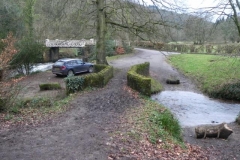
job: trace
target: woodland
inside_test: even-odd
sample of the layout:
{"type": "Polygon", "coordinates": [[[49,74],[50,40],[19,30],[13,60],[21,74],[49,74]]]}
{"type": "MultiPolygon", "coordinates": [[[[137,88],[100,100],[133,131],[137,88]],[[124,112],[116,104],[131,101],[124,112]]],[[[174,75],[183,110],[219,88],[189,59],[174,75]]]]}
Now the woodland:
{"type": "MultiPolygon", "coordinates": [[[[96,48],[96,62],[100,64],[106,64],[106,48],[108,42],[115,40],[132,42],[137,41],[146,41],[168,43],[189,43],[198,45],[212,43],[216,44],[238,43],[240,40],[239,36],[240,28],[238,15],[240,6],[238,0],[234,1],[233,0],[219,1],[215,7],[203,8],[196,10],[187,7],[183,0],[176,1],[154,0],[149,1],[139,0],[46,0],[20,0],[17,2],[13,0],[2,0],[0,3],[0,38],[4,40],[11,31],[17,42],[18,56],[14,58],[29,59],[30,55],[34,58],[28,61],[34,62],[42,59],[39,56],[43,49],[39,45],[44,44],[45,39],[76,39],[88,39],[92,38],[97,40],[96,48]],[[34,52],[37,55],[33,56],[34,52]],[[31,50],[31,52],[25,52],[31,50]]],[[[3,42],[0,47],[3,51],[3,42]]],[[[16,59],[13,65],[19,61],[16,59]]]]}

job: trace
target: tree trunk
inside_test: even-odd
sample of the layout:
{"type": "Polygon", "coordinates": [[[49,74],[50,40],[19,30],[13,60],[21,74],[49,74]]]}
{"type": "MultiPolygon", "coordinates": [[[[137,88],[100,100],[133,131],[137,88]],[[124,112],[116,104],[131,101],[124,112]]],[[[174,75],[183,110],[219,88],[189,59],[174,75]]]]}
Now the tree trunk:
{"type": "Polygon", "coordinates": [[[83,56],[82,57],[84,58],[82,58],[84,62],[88,62],[88,59],[90,51],[90,47],[89,46],[85,46],[83,49],[83,56]]]}
{"type": "Polygon", "coordinates": [[[97,3],[97,35],[96,52],[97,65],[98,64],[108,64],[106,58],[105,52],[106,30],[107,25],[106,25],[105,8],[104,4],[105,0],[98,0],[96,1],[97,3]]]}
{"type": "Polygon", "coordinates": [[[221,123],[223,124],[215,125],[207,125],[199,126],[195,128],[196,138],[207,138],[205,137],[214,138],[220,138],[227,139],[233,132],[227,125],[226,123],[221,123]]]}
{"type": "Polygon", "coordinates": [[[238,0],[236,0],[236,6],[232,0],[229,0],[229,2],[233,11],[233,17],[232,18],[237,28],[239,36],[240,36],[240,25],[238,17],[239,18],[238,16],[237,9],[240,9],[240,4],[238,0]]]}

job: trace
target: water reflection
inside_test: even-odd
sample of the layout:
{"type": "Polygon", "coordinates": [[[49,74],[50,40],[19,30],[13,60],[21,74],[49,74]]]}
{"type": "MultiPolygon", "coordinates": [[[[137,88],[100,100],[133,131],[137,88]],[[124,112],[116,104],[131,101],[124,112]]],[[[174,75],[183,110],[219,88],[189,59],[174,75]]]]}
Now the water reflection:
{"type": "Polygon", "coordinates": [[[152,98],[165,106],[171,110],[173,114],[175,114],[178,119],[179,119],[180,123],[183,127],[190,126],[194,126],[202,124],[206,124],[219,123],[225,122],[227,123],[235,121],[236,117],[240,111],[240,104],[226,103],[211,99],[201,94],[193,93],[194,92],[178,91],[164,91],[160,93],[152,96],[152,98]]]}

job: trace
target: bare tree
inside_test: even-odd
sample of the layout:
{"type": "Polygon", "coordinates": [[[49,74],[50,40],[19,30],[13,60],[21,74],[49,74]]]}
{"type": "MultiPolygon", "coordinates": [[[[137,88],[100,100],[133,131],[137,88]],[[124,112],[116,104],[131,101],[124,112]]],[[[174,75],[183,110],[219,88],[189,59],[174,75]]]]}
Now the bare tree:
{"type": "Polygon", "coordinates": [[[108,28],[106,27],[111,27],[111,29],[116,30],[123,30],[131,35],[140,37],[142,39],[148,39],[154,40],[164,38],[164,35],[169,28],[176,28],[176,23],[170,19],[171,12],[175,11],[180,8],[176,5],[178,4],[168,2],[163,0],[152,0],[151,9],[145,0],[137,0],[133,1],[125,0],[96,0],[95,3],[97,11],[97,63],[102,64],[107,64],[105,53],[105,40],[108,28]]]}
{"type": "Polygon", "coordinates": [[[208,19],[207,15],[203,17],[202,15],[196,16],[190,16],[189,14],[188,18],[185,23],[184,30],[186,34],[187,37],[188,35],[188,40],[190,40],[194,42],[194,44],[198,44],[202,45],[208,38],[211,34],[212,23],[208,21],[208,19]]]}
{"type": "Polygon", "coordinates": [[[32,37],[31,38],[33,37],[34,28],[33,23],[34,25],[34,7],[36,0],[24,0],[25,4],[25,5],[23,9],[23,14],[26,28],[27,34],[28,32],[28,37],[32,37]]]}
{"type": "Polygon", "coordinates": [[[231,7],[233,13],[229,16],[233,19],[233,20],[237,28],[239,35],[240,37],[240,28],[239,15],[238,17],[240,10],[240,4],[238,0],[235,0],[235,3],[233,0],[229,0],[229,3],[231,7]]]}
{"type": "Polygon", "coordinates": [[[87,38],[92,37],[96,34],[92,34],[92,27],[93,23],[89,23],[94,21],[92,15],[88,13],[92,11],[91,6],[86,2],[88,1],[80,0],[37,0],[35,8],[36,12],[35,29],[39,36],[39,38],[43,40],[47,38],[50,39],[66,39],[87,38]]]}
{"type": "MultiPolygon", "coordinates": [[[[6,38],[8,33],[11,32],[13,33],[15,37],[19,38],[22,35],[24,26],[23,20],[21,18],[21,11],[20,6],[16,1],[12,0],[1,0],[0,3],[0,39],[5,38],[6,38]]],[[[0,47],[1,49],[1,45],[0,47]]]]}
{"type": "Polygon", "coordinates": [[[96,51],[97,64],[107,64],[105,52],[106,39],[106,35],[109,34],[133,40],[137,37],[144,40],[158,41],[174,38],[170,35],[176,27],[180,28],[178,23],[175,20],[181,19],[174,13],[181,13],[182,11],[177,3],[178,1],[173,0],[169,1],[165,0],[151,0],[150,4],[145,0],[70,0],[36,0],[36,15],[35,28],[40,36],[51,39],[52,38],[97,38],[96,51]],[[68,34],[66,37],[66,31],[68,34]]]}
{"type": "Polygon", "coordinates": [[[239,37],[240,35],[240,22],[239,18],[240,10],[240,4],[239,0],[217,0],[215,1],[216,5],[213,7],[201,8],[200,11],[197,11],[195,12],[207,13],[211,14],[214,18],[215,19],[217,19],[217,21],[223,18],[224,16],[225,18],[227,17],[232,19],[238,32],[239,37]]]}

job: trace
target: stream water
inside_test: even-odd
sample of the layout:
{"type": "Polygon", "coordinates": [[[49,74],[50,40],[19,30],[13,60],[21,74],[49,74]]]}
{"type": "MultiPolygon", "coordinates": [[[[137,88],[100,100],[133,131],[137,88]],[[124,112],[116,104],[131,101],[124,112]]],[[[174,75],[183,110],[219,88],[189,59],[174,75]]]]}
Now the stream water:
{"type": "Polygon", "coordinates": [[[234,103],[224,102],[217,100],[212,99],[205,96],[204,95],[191,92],[181,91],[164,91],[160,93],[152,96],[152,99],[157,101],[161,104],[170,109],[180,122],[181,126],[186,127],[195,126],[203,124],[215,124],[225,122],[227,123],[235,121],[236,118],[240,111],[240,104],[234,103]]]}
{"type": "Polygon", "coordinates": [[[42,63],[36,64],[33,68],[31,72],[39,71],[43,71],[50,70],[52,67],[53,63],[49,63],[51,62],[47,63],[42,63]]]}

